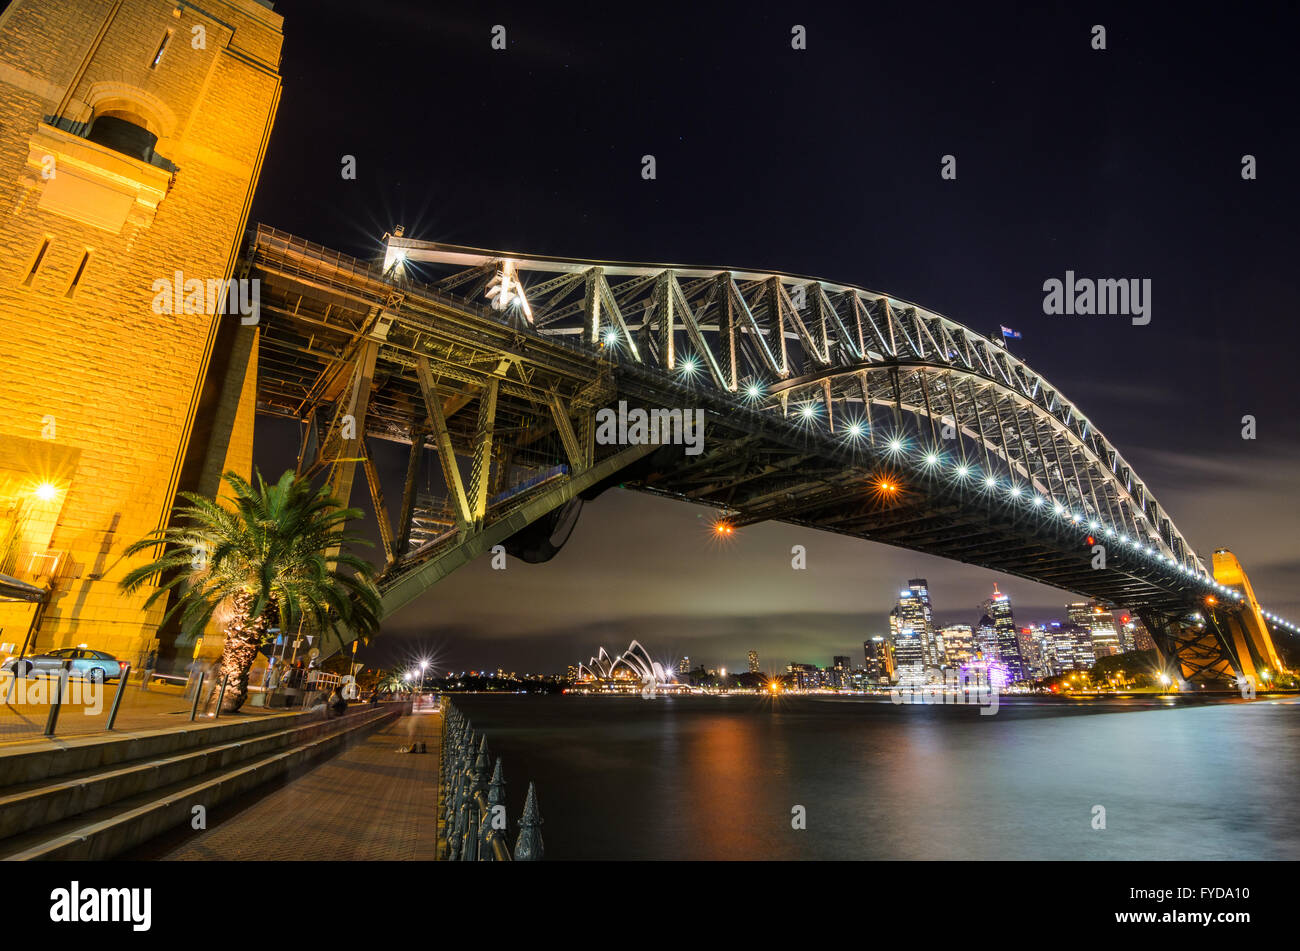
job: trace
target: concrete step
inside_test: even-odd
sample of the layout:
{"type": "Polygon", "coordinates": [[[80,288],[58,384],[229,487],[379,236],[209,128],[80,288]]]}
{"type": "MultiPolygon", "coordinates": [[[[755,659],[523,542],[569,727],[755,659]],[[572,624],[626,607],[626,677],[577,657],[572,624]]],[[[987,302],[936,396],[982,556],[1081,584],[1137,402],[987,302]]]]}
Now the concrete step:
{"type": "MultiPolygon", "coordinates": [[[[101,860],[122,853],[177,825],[191,821],[194,805],[211,808],[321,756],[330,755],[402,715],[401,706],[360,711],[340,719],[314,721],[286,731],[288,738],[257,737],[243,742],[250,744],[250,755],[239,755],[231,750],[237,743],[199,752],[196,756],[174,757],[185,762],[159,764],[158,781],[169,775],[165,770],[174,769],[183,775],[168,784],[147,783],[152,766],[128,779],[92,776],[80,781],[85,785],[124,791],[145,780],[146,788],[54,821],[0,841],[0,860],[101,860]],[[208,764],[203,773],[189,773],[199,762],[208,764]]],[[[54,792],[45,804],[75,802],[75,791],[54,792]]],[[[18,795],[35,793],[34,788],[18,795]]]]}
{"type": "MultiPolygon", "coordinates": [[[[126,797],[197,777],[211,770],[225,767],[331,731],[340,721],[326,720],[316,714],[309,718],[276,719],[274,723],[283,729],[204,746],[171,755],[134,760],[122,766],[86,770],[49,780],[13,785],[0,791],[0,840],[97,808],[109,805],[126,797]]],[[[366,711],[357,707],[349,716],[356,716],[366,711]]]]}
{"type": "Polygon", "coordinates": [[[288,725],[317,719],[320,715],[300,712],[199,720],[156,729],[94,734],[82,736],[45,738],[0,746],[0,789],[107,768],[145,759],[177,754],[210,745],[230,742],[285,729],[288,725]]]}

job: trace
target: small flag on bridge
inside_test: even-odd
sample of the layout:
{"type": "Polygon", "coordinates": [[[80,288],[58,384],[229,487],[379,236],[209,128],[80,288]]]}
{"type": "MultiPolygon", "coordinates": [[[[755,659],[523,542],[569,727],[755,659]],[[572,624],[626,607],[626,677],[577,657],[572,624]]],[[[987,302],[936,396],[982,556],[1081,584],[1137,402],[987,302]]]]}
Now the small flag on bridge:
{"type": "Polygon", "coordinates": [[[1021,333],[1005,326],[1000,327],[1003,338],[1009,337],[1013,339],[1021,339],[1021,333]]]}

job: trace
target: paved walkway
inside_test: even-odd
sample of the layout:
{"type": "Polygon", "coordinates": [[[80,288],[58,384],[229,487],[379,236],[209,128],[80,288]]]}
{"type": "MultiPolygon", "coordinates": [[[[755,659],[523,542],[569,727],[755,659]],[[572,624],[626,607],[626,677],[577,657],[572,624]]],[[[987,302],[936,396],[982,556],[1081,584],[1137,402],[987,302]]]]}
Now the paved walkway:
{"type": "MultiPolygon", "coordinates": [[[[125,687],[115,726],[116,731],[160,729],[188,723],[191,701],[185,697],[183,686],[155,683],[146,691],[136,683],[130,683],[125,687]]],[[[104,733],[112,703],[118,687],[115,682],[100,686],[99,693],[78,681],[71,681],[57,721],[56,736],[61,738],[104,733]]],[[[31,695],[15,695],[12,702],[8,702],[11,677],[0,678],[0,750],[7,743],[28,742],[42,737],[49,714],[49,702],[23,703],[31,695]]],[[[272,711],[246,703],[237,714],[227,716],[260,716],[272,711]]],[[[211,718],[199,711],[200,722],[211,722],[211,718]]],[[[51,681],[42,685],[41,690],[54,687],[51,681]]],[[[42,702],[53,694],[42,694],[42,702]]]]}
{"type": "Polygon", "coordinates": [[[434,713],[403,717],[336,756],[267,792],[259,791],[210,811],[207,831],[179,830],[123,857],[129,859],[269,861],[282,860],[433,860],[436,856],[438,776],[441,716],[434,713]],[[425,742],[427,754],[402,754],[395,751],[414,742],[425,742]]]}

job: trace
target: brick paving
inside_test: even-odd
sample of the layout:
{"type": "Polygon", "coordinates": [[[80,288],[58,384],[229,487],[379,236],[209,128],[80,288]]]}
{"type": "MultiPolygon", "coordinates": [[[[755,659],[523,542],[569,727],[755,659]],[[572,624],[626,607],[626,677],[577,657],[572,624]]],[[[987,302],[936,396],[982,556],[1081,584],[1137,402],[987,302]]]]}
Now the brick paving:
{"type": "Polygon", "coordinates": [[[221,806],[208,813],[208,830],[175,832],[165,843],[148,846],[127,857],[185,861],[200,860],[270,861],[279,860],[433,860],[436,856],[438,775],[441,715],[420,714],[401,718],[355,745],[264,795],[252,794],[245,800],[221,806]],[[414,742],[425,742],[427,754],[402,754],[395,751],[414,742]]]}

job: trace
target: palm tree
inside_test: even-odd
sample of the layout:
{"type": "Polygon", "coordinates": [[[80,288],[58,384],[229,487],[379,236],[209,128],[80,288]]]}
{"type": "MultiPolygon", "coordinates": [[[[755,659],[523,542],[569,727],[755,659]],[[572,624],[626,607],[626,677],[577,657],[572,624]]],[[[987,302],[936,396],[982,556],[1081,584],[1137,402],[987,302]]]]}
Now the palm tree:
{"type": "Polygon", "coordinates": [[[409,692],[413,689],[408,676],[404,677],[396,672],[385,672],[376,685],[376,690],[381,693],[397,694],[404,692],[409,692]]]}
{"type": "Polygon", "coordinates": [[[224,629],[224,647],[215,683],[229,677],[221,712],[237,711],[247,697],[248,674],[260,646],[270,638],[270,627],[292,630],[306,617],[320,630],[348,628],[359,637],[378,631],[381,608],[372,565],[345,550],[347,546],[371,542],[344,531],[344,523],[363,514],[359,509],[343,509],[327,488],[314,489],[310,481],[287,470],[276,484],[269,486],[257,472],[255,488],[232,471],[223,477],[234,493],[232,508],[195,493],[181,493],[189,505],[177,508],[186,523],[153,533],[127,547],[128,556],[165,546],[162,556],[129,572],[120,583],[125,593],[132,593],[158,573],[166,579],[147,599],[145,608],[175,589],[178,597],[164,620],[179,612],[185,630],[201,630],[215,614],[224,629]]]}

